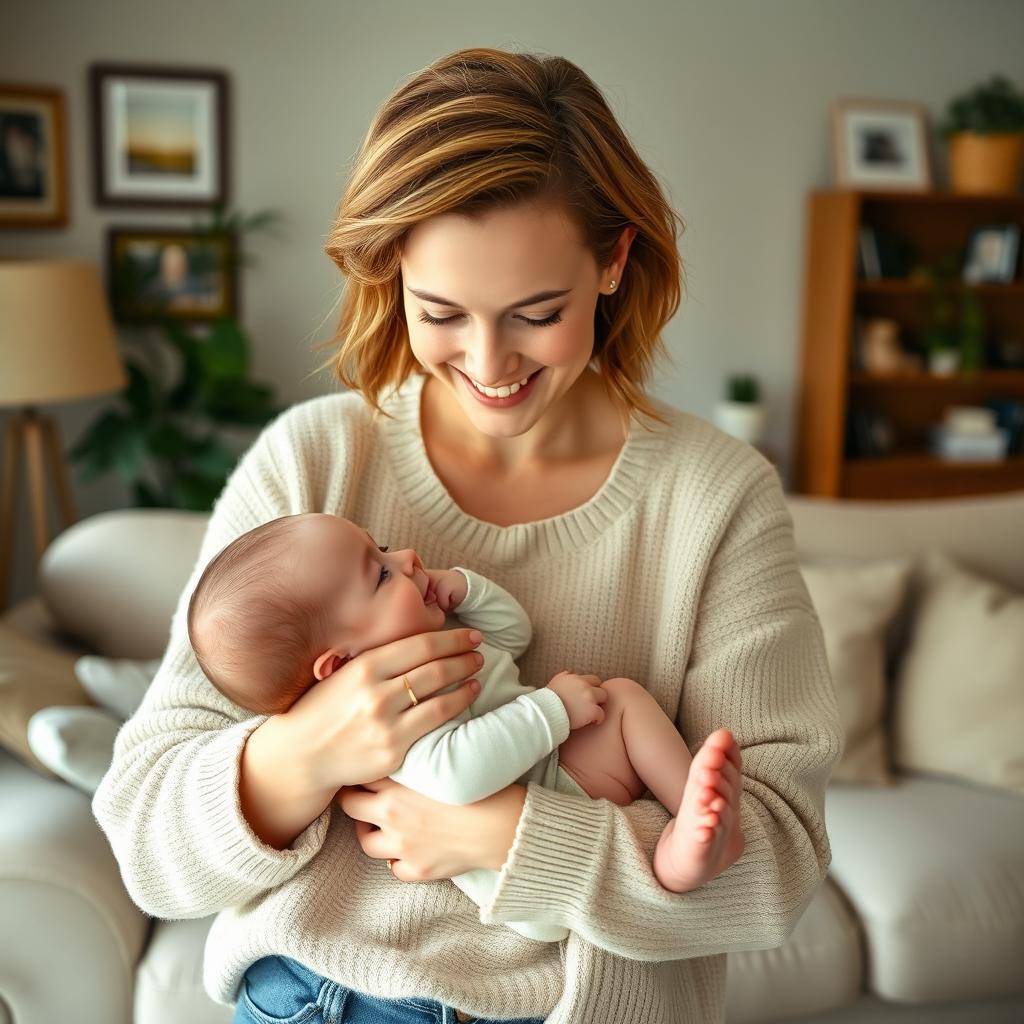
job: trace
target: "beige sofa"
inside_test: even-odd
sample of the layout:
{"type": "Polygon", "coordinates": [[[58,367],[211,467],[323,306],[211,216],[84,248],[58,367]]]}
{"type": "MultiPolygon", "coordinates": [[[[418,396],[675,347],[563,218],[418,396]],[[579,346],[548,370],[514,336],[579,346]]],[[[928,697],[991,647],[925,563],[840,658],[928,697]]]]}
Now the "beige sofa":
{"type": "MultiPolygon", "coordinates": [[[[777,949],[729,955],[728,1021],[893,1022],[916,1021],[981,1024],[1024,1021],[1024,800],[997,790],[909,773],[889,788],[835,783],[829,789],[825,809],[834,858],[827,879],[787,942],[777,949]]],[[[231,1010],[211,1002],[201,988],[203,942],[212,919],[154,922],[139,911],[123,889],[116,863],[90,812],[89,798],[62,782],[46,779],[0,749],[0,1024],[184,1024],[230,1022],[231,1010]]],[[[159,657],[171,611],[195,559],[207,517],[163,510],[130,510],[94,516],[58,538],[43,563],[46,592],[77,641],[57,637],[51,613],[38,596],[14,607],[1,620],[48,645],[118,657],[159,657]]],[[[943,548],[976,570],[1024,592],[1024,496],[908,504],[839,503],[790,497],[801,557],[845,555],[866,559],[918,553],[931,544],[943,548]]]]}

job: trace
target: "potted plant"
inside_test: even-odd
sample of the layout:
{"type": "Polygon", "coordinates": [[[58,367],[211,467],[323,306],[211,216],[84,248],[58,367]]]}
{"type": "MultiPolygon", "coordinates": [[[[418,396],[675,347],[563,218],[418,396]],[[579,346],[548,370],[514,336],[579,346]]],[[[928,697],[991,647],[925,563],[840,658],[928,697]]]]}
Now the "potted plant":
{"type": "MultiPolygon", "coordinates": [[[[69,453],[70,460],[80,464],[79,479],[86,482],[113,471],[130,487],[137,506],[173,507],[208,512],[240,455],[227,441],[232,430],[259,427],[282,411],[273,401],[272,388],[249,379],[249,338],[239,323],[228,315],[202,327],[159,315],[153,325],[119,331],[129,384],[116,398],[117,405],[99,414],[69,453]]],[[[251,265],[253,259],[240,251],[243,233],[277,224],[277,215],[268,210],[249,218],[217,208],[211,225],[196,225],[196,232],[233,232],[239,243],[236,258],[239,265],[251,265]]],[[[114,272],[123,275],[132,273],[127,267],[114,267],[114,272]]],[[[137,279],[133,285],[144,289],[149,282],[137,279]]]]}
{"type": "Polygon", "coordinates": [[[720,429],[750,444],[755,446],[761,441],[765,420],[766,411],[760,400],[760,390],[757,378],[748,374],[735,374],[727,379],[726,399],[718,402],[715,408],[715,422],[720,429]]]}
{"type": "Polygon", "coordinates": [[[1017,191],[1024,159],[1024,95],[1003,75],[994,75],[988,83],[982,84],[950,101],[944,118],[938,126],[939,133],[949,141],[952,191],[971,193],[1008,193],[1017,191]]]}

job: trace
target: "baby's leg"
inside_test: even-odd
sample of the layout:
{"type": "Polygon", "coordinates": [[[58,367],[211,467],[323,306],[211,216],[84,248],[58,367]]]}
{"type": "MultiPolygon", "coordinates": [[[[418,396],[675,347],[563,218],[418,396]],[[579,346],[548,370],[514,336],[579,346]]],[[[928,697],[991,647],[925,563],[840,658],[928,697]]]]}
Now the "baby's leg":
{"type": "Polygon", "coordinates": [[[648,691],[632,679],[616,678],[602,683],[608,694],[605,722],[573,731],[560,748],[559,762],[589,795],[624,805],[640,797],[646,786],[675,817],[666,827],[654,856],[654,872],[663,886],[677,893],[694,889],[720,874],[741,855],[744,843],[739,827],[739,773],[730,757],[738,760],[738,749],[728,729],[715,731],[692,759],[682,736],[648,691]]]}

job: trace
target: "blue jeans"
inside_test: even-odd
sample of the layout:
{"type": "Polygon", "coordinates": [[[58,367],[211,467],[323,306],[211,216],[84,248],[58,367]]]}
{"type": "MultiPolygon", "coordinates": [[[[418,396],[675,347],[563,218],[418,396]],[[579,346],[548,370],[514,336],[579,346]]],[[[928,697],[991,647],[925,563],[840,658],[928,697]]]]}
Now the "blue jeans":
{"type": "MultiPolygon", "coordinates": [[[[368,996],[319,975],[292,958],[281,956],[267,956],[253,963],[244,976],[233,1024],[456,1024],[460,1021],[473,1021],[479,1024],[495,1024],[495,1020],[457,1013],[455,1009],[425,997],[390,999],[368,996]]],[[[543,1024],[543,1018],[521,1018],[505,1024],[543,1024]]]]}

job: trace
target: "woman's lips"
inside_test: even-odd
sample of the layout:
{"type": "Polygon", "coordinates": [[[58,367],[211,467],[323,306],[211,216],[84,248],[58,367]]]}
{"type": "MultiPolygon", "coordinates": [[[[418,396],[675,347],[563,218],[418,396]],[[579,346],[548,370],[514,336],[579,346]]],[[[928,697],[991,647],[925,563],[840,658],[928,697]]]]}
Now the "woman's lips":
{"type": "Polygon", "coordinates": [[[468,376],[464,372],[453,367],[461,378],[466,389],[471,393],[474,398],[487,407],[499,409],[509,408],[519,404],[528,398],[538,378],[543,371],[543,367],[530,375],[527,380],[527,384],[520,387],[516,393],[503,398],[493,398],[478,391],[468,376]]]}

